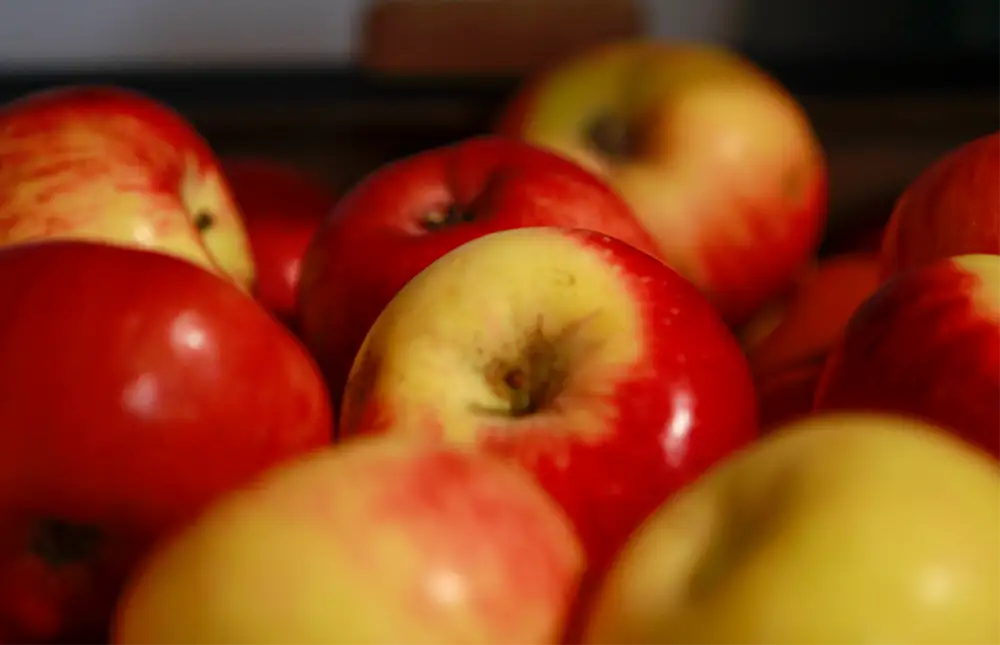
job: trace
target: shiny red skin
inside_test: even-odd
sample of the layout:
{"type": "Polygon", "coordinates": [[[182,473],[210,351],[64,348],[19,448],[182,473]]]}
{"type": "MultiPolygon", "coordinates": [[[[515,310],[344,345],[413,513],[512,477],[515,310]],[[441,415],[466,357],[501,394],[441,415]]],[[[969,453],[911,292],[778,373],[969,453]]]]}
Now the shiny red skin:
{"type": "Polygon", "coordinates": [[[182,260],[162,254],[87,242],[43,242],[0,249],[0,356],[4,357],[0,374],[0,642],[29,642],[93,638],[104,629],[124,574],[155,538],[191,517],[216,496],[246,482],[271,464],[330,443],[332,421],[328,400],[318,369],[298,342],[249,297],[229,283],[182,260]],[[96,527],[103,536],[96,551],[84,558],[59,567],[35,554],[29,544],[31,532],[47,517],[96,527]]]}
{"type": "Polygon", "coordinates": [[[888,277],[906,269],[926,265],[940,259],[967,254],[982,253],[1000,255],[1000,131],[971,141],[941,157],[914,180],[897,202],[888,224],[882,249],[884,275],[888,277]]]}
{"type": "Polygon", "coordinates": [[[604,182],[577,165],[554,154],[511,138],[477,137],[452,145],[426,151],[381,167],[343,197],[315,237],[304,259],[300,290],[300,321],[302,337],[320,364],[335,400],[339,399],[353,360],[370,326],[387,303],[414,276],[447,252],[482,235],[502,230],[530,226],[565,226],[596,230],[621,239],[653,254],[656,246],[623,199],[604,182]],[[456,205],[473,216],[475,220],[427,232],[419,223],[428,213],[456,205]]]}
{"type": "MultiPolygon", "coordinates": [[[[601,436],[573,432],[554,417],[529,417],[517,423],[518,432],[511,432],[510,418],[494,425],[486,415],[477,426],[476,443],[485,451],[526,467],[568,513],[583,541],[594,576],[601,573],[637,525],[674,492],[758,436],[755,393],[748,364],[735,337],[706,298],[695,287],[662,262],[620,241],[592,231],[566,231],[582,245],[607,259],[609,272],[617,268],[638,306],[644,352],[632,367],[610,384],[607,400],[593,400],[593,408],[617,411],[601,436]]],[[[372,392],[371,372],[378,370],[378,357],[371,354],[360,357],[362,367],[348,385],[341,417],[341,435],[393,432],[399,410],[383,393],[372,392]]],[[[420,430],[427,439],[441,439],[441,426],[430,424],[420,430]]]]}
{"type": "Polygon", "coordinates": [[[840,342],[831,350],[816,392],[815,410],[869,410],[897,412],[920,417],[952,429],[959,436],[995,456],[1000,456],[1000,322],[981,314],[970,295],[979,287],[978,277],[961,270],[948,259],[900,274],[889,281],[853,315],[840,342]]]}
{"type": "Polygon", "coordinates": [[[258,301],[287,325],[295,328],[297,316],[297,292],[303,256],[313,236],[336,202],[334,191],[314,177],[297,168],[265,158],[247,157],[235,157],[223,159],[223,169],[242,213],[256,267],[254,294],[258,301]]]}

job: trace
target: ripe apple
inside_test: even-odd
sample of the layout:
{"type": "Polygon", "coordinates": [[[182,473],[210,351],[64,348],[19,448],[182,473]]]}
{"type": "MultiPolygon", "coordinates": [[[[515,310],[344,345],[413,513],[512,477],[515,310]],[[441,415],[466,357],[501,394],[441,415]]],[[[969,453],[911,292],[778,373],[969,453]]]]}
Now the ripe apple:
{"type": "Polygon", "coordinates": [[[985,254],[1000,255],[1000,131],[966,143],[941,157],[915,179],[898,200],[887,227],[883,247],[883,268],[886,278],[906,269],[924,265],[943,258],[971,254],[985,254]]]}
{"type": "Polygon", "coordinates": [[[335,400],[339,400],[350,368],[367,331],[385,306],[407,282],[439,257],[464,243],[491,232],[528,226],[563,226],[597,230],[652,253],[655,245],[623,200],[603,182],[569,161],[521,142],[498,137],[480,137],[413,155],[378,169],[343,197],[317,234],[304,259],[300,287],[300,323],[302,336],[321,366],[335,400]]]}
{"type": "Polygon", "coordinates": [[[161,545],[136,572],[119,605],[112,642],[124,645],[151,643],[557,643],[585,563],[579,542],[558,506],[522,472],[488,456],[439,444],[385,437],[355,439],[272,469],[252,487],[225,496],[189,527],[161,545]]]}
{"type": "Polygon", "coordinates": [[[0,248],[0,356],[4,357],[0,374],[0,642],[93,642],[105,628],[118,587],[129,566],[155,539],[187,519],[217,495],[249,479],[268,465],[331,442],[331,415],[320,373],[301,345],[245,292],[188,262],[163,254],[95,242],[45,241],[0,248]]]}
{"type": "Polygon", "coordinates": [[[727,460],[659,508],[631,539],[604,582],[586,627],[585,642],[593,644],[708,643],[1000,643],[1000,470],[993,460],[935,427],[916,420],[884,415],[828,414],[813,416],[788,425],[727,460]]]}
{"type": "Polygon", "coordinates": [[[449,252],[408,283],[387,306],[364,341],[346,388],[340,417],[342,436],[379,432],[429,438],[475,447],[523,466],[564,506],[580,535],[592,566],[598,573],[637,524],[668,495],[756,436],[756,412],[752,380],[737,341],[707,300],[692,285],[660,261],[616,239],[595,232],[547,227],[532,227],[489,234],[449,252]]]}
{"type": "Polygon", "coordinates": [[[567,156],[602,177],[620,191],[655,238],[663,258],[710,297],[731,324],[742,324],[761,305],[782,291],[817,248],[826,217],[827,170],[824,154],[803,110],[778,82],[737,54],[710,46],[629,41],[598,47],[559,63],[529,81],[503,112],[496,129],[567,156]]]}
{"type": "Polygon", "coordinates": [[[223,167],[243,216],[256,268],[255,298],[290,327],[295,328],[297,316],[297,291],[303,257],[311,239],[333,207],[336,199],[333,190],[319,179],[296,167],[267,158],[247,156],[223,158],[223,167]]]}
{"type": "Polygon", "coordinates": [[[252,257],[241,219],[213,152],[192,126],[170,108],[140,94],[115,87],[93,86],[64,86],[27,95],[0,107],[0,245],[50,238],[96,240],[162,252],[185,259],[219,275],[228,277],[245,290],[250,290],[254,277],[252,257]]]}
{"type": "Polygon", "coordinates": [[[916,415],[949,428],[995,456],[1000,456],[1000,256],[976,254],[944,259],[894,276],[855,312],[838,344],[831,350],[816,393],[816,409],[854,409],[896,411],[916,415]]]}
{"type": "Polygon", "coordinates": [[[839,337],[854,311],[877,289],[880,283],[880,265],[878,255],[873,253],[851,253],[827,257],[819,261],[812,270],[803,273],[785,300],[778,305],[780,313],[765,310],[758,314],[762,319],[753,335],[744,335],[744,344],[752,370],[761,376],[794,363],[824,357],[839,337]],[[770,329],[763,329],[762,325],[769,325],[770,329]]]}

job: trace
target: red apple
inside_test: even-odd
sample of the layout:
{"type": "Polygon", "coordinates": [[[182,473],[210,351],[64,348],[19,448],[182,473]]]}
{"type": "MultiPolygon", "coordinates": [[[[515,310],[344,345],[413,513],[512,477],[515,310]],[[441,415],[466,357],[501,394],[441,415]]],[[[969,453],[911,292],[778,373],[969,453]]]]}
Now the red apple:
{"type": "Polygon", "coordinates": [[[595,48],[563,61],[531,79],[503,112],[496,129],[562,154],[598,174],[620,191],[655,238],[662,256],[713,300],[731,324],[742,324],[764,303],[779,294],[816,251],[826,216],[827,169],[823,151],[801,106],[779,83],[738,54],[711,46],[637,41],[625,41],[595,48]]]}
{"type": "Polygon", "coordinates": [[[312,243],[304,261],[300,289],[300,321],[302,336],[321,366],[334,397],[339,399],[354,357],[372,323],[394,295],[414,276],[448,251],[485,234],[518,227],[555,225],[597,230],[650,252],[656,247],[623,200],[599,179],[572,163],[524,143],[497,137],[482,137],[428,151],[394,162],[377,170],[343,197],[312,243]]]}
{"type": "Polygon", "coordinates": [[[877,289],[880,283],[880,268],[878,256],[872,253],[849,253],[825,258],[819,261],[812,270],[802,274],[796,286],[779,306],[779,312],[765,310],[760,313],[762,320],[755,326],[745,331],[744,344],[752,370],[760,377],[793,364],[823,358],[839,337],[854,311],[877,289]]]}
{"type": "Polygon", "coordinates": [[[146,643],[557,643],[585,564],[579,542],[558,506],[523,473],[490,457],[451,447],[386,438],[351,440],[336,448],[317,452],[268,472],[253,486],[224,497],[189,527],[165,542],[137,571],[121,600],[113,641],[122,645],[146,643]]]}
{"type": "Polygon", "coordinates": [[[0,356],[4,357],[0,374],[0,642],[93,642],[105,627],[118,587],[131,564],[155,539],[191,517],[217,495],[243,483],[271,464],[330,443],[331,417],[321,375],[303,348],[276,320],[236,286],[169,255],[97,243],[56,241],[21,244],[0,249],[0,356]]]}
{"type": "Polygon", "coordinates": [[[97,240],[162,252],[186,259],[249,290],[254,278],[254,267],[242,221],[214,155],[205,140],[183,118],[167,106],[132,91],[102,86],[65,86],[31,94],[0,107],[0,245],[47,238],[97,240]]]}
{"type": "Polygon", "coordinates": [[[768,433],[786,423],[808,415],[812,412],[816,389],[824,364],[825,355],[788,364],[765,375],[756,375],[756,384],[758,399],[760,429],[762,433],[768,433]]]}
{"type": "Polygon", "coordinates": [[[900,412],[915,415],[949,428],[973,444],[978,445],[996,457],[1000,455],[1000,256],[976,254],[945,259],[898,274],[887,282],[853,315],[840,342],[830,353],[816,395],[816,409],[856,409],[900,412]]]}
{"type": "Polygon", "coordinates": [[[303,255],[320,224],[334,206],[336,198],[331,188],[315,177],[296,167],[262,157],[231,157],[223,160],[223,167],[243,216],[256,268],[255,297],[289,327],[295,328],[297,291],[303,255]]]}
{"type": "Polygon", "coordinates": [[[884,275],[888,277],[904,270],[953,256],[982,253],[1000,255],[1000,131],[968,142],[941,157],[916,178],[898,200],[887,228],[882,250],[884,275]]]}
{"type": "Polygon", "coordinates": [[[385,308],[364,341],[347,384],[341,414],[342,435],[389,433],[470,445],[524,466],[566,509],[579,532],[594,571],[598,572],[632,531],[658,503],[726,455],[750,442],[757,435],[753,382],[737,341],[706,298],[672,269],[626,243],[596,232],[545,227],[533,227],[494,233],[465,244],[441,257],[407,284],[385,308]]]}

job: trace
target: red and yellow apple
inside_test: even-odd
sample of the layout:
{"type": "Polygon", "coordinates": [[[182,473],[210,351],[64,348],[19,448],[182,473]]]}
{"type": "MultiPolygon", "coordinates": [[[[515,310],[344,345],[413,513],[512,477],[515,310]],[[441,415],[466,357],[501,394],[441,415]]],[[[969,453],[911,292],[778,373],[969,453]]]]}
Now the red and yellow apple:
{"type": "Polygon", "coordinates": [[[529,227],[490,234],[465,244],[441,257],[409,282],[384,309],[363,343],[347,384],[340,417],[341,436],[383,433],[449,442],[482,450],[523,466],[562,504],[579,532],[593,570],[599,572],[636,525],[666,497],[722,458],[756,437],[756,412],[752,379],[738,343],[705,297],[664,263],[620,241],[596,232],[548,227],[529,227]]]}
{"type": "Polygon", "coordinates": [[[1000,643],[1000,471],[996,462],[935,426],[908,418],[878,415],[830,414],[806,418],[788,425],[728,459],[660,507],[633,536],[605,580],[587,622],[584,642],[592,644],[718,643],[1000,643]]]}
{"type": "Polygon", "coordinates": [[[595,48],[559,63],[528,81],[503,112],[496,129],[569,157],[608,181],[625,197],[657,242],[660,255],[710,297],[731,324],[744,323],[757,308],[782,291],[817,248],[826,217],[827,172],[824,153],[801,106],[778,82],[737,54],[713,46],[627,41],[595,48]]]}
{"type": "Polygon", "coordinates": [[[482,137],[423,152],[381,167],[343,197],[316,236],[304,258],[300,286],[300,324],[302,336],[321,366],[335,400],[339,400],[354,358],[368,330],[388,302],[413,277],[444,254],[466,242],[492,232],[528,226],[566,226],[599,231],[651,252],[656,246],[621,198],[600,180],[571,162],[521,142],[497,137],[482,137]]]}
{"type": "Polygon", "coordinates": [[[318,178],[294,166],[268,158],[246,156],[223,159],[223,167],[242,215],[251,246],[256,272],[254,294],[258,301],[290,327],[296,327],[297,311],[297,293],[303,255],[320,224],[333,208],[336,198],[333,190],[318,178]]]}
{"type": "Polygon", "coordinates": [[[942,260],[898,274],[887,282],[853,314],[842,338],[830,353],[816,393],[817,410],[882,410],[916,415],[946,427],[996,457],[1000,455],[1000,255],[972,254],[942,260]]]}
{"type": "Polygon", "coordinates": [[[188,519],[214,497],[246,481],[271,464],[331,443],[331,413],[320,373],[302,346],[244,291],[186,261],[164,254],[94,242],[44,241],[0,248],[0,355],[3,359],[0,375],[0,642],[99,642],[122,579],[135,559],[158,537],[188,519]]]}
{"type": "Polygon", "coordinates": [[[558,506],[522,472],[488,456],[438,444],[384,437],[356,439],[273,469],[252,486],[224,497],[185,530],[162,544],[136,572],[119,605],[112,642],[122,645],[161,643],[315,643],[354,645],[358,643],[558,643],[564,620],[571,605],[585,562],[579,542],[558,506]]]}
{"type": "Polygon", "coordinates": [[[243,224],[212,150],[191,125],[169,107],[140,94],[115,87],[93,86],[65,86],[29,94],[0,107],[0,246],[41,239],[77,239],[102,241],[166,253],[189,261],[216,274],[228,277],[244,290],[250,290],[255,272],[243,224]]]}
{"type": "Polygon", "coordinates": [[[966,143],[942,156],[915,179],[898,200],[887,227],[882,251],[884,276],[888,277],[902,271],[949,257],[972,254],[1000,255],[1000,132],[995,132],[966,143]]]}

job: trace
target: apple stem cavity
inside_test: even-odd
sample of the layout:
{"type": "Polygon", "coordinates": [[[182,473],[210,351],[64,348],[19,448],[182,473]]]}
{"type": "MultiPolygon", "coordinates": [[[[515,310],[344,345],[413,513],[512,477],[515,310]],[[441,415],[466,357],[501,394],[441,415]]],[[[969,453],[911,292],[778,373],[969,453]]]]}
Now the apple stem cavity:
{"type": "Polygon", "coordinates": [[[30,544],[31,551],[53,566],[65,566],[85,561],[93,555],[101,543],[102,535],[99,529],[90,525],[74,523],[52,518],[46,518],[37,522],[30,544]]]}
{"type": "Polygon", "coordinates": [[[465,208],[453,203],[444,208],[440,208],[429,211],[422,219],[421,224],[425,231],[431,232],[452,226],[473,222],[476,218],[476,214],[472,208],[465,208]]]}
{"type": "Polygon", "coordinates": [[[588,139],[598,152],[614,159],[624,159],[636,156],[638,152],[638,140],[635,130],[626,120],[605,113],[593,121],[587,132],[588,139]]]}

